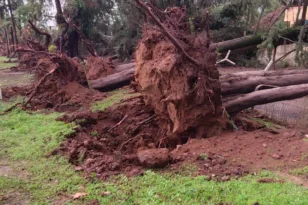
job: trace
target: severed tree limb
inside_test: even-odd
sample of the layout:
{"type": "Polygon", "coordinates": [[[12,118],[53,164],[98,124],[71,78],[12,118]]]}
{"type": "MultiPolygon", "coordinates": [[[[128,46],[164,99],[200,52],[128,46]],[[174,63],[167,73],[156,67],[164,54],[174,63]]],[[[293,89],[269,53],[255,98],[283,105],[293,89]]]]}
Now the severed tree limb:
{"type": "Polygon", "coordinates": [[[28,22],[33,30],[37,33],[41,35],[44,35],[45,37],[45,42],[44,46],[45,50],[48,50],[48,47],[51,41],[51,39],[52,39],[50,34],[41,30],[35,26],[31,20],[28,20],[28,22]]]}
{"type": "Polygon", "coordinates": [[[193,58],[189,55],[175,38],[165,27],[155,15],[152,11],[151,7],[148,6],[147,3],[144,3],[139,0],[136,0],[136,3],[142,8],[146,11],[146,13],[150,15],[153,20],[156,24],[168,38],[174,45],[177,49],[181,51],[184,56],[192,63],[196,66],[201,66],[201,63],[197,61],[197,60],[193,58]]]}

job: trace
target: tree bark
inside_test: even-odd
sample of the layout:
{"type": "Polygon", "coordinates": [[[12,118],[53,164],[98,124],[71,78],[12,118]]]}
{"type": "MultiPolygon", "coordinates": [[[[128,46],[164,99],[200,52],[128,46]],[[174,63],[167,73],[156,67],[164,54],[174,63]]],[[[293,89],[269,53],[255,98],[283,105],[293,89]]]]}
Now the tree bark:
{"type": "Polygon", "coordinates": [[[135,68],[130,68],[132,69],[127,69],[121,72],[113,74],[103,78],[95,80],[90,80],[89,83],[91,88],[96,89],[102,91],[107,91],[111,90],[130,84],[130,82],[135,76],[135,68]]]}
{"type": "Polygon", "coordinates": [[[303,9],[301,21],[301,25],[304,25],[305,23],[307,10],[308,2],[308,0],[304,0],[303,5],[303,9]]]}
{"type": "MultiPolygon", "coordinates": [[[[223,96],[227,96],[247,93],[252,92],[260,85],[281,86],[297,85],[300,84],[308,83],[308,70],[289,70],[285,71],[253,71],[241,72],[233,74],[222,75],[220,78],[221,84],[221,92],[223,96]]],[[[115,89],[125,85],[129,84],[130,81],[134,79],[135,63],[128,63],[130,64],[117,65],[114,71],[116,73],[99,79],[89,81],[92,88],[104,91],[109,90],[115,89]]]]}
{"type": "Polygon", "coordinates": [[[6,27],[4,26],[3,28],[5,36],[6,42],[7,57],[11,56],[10,55],[10,44],[8,32],[6,27]]]}
{"type": "Polygon", "coordinates": [[[13,30],[12,26],[8,27],[10,28],[11,40],[12,50],[14,53],[15,49],[14,36],[13,30]]]}
{"type": "Polygon", "coordinates": [[[296,85],[278,88],[275,88],[266,90],[256,91],[237,98],[226,103],[224,105],[229,114],[233,115],[245,109],[258,105],[265,104],[273,102],[286,100],[290,100],[306,96],[308,95],[308,84],[304,84],[300,85],[296,85]]]}
{"type": "Polygon", "coordinates": [[[14,38],[13,39],[15,46],[18,46],[18,42],[17,33],[15,20],[14,15],[12,11],[11,2],[11,0],[8,0],[8,6],[11,18],[11,21],[13,29],[13,34],[14,38]]]}
{"type": "Polygon", "coordinates": [[[277,86],[281,87],[284,86],[295,85],[304,84],[308,83],[308,72],[304,74],[283,75],[269,76],[251,76],[247,78],[237,78],[237,80],[234,79],[229,81],[225,79],[224,81],[221,81],[221,87],[222,95],[224,96],[236,94],[242,94],[251,92],[255,91],[256,87],[260,85],[264,85],[277,86]]]}
{"type": "Polygon", "coordinates": [[[265,70],[257,71],[250,71],[238,72],[231,74],[220,75],[220,81],[235,81],[239,79],[239,78],[244,79],[250,77],[264,76],[264,77],[288,75],[299,74],[308,74],[308,70],[299,69],[297,70],[290,70],[272,71],[263,71],[265,70]]]}
{"type": "MultiPolygon", "coordinates": [[[[263,41],[262,36],[258,34],[254,35],[250,35],[230,40],[211,44],[210,48],[214,49],[216,48],[218,52],[222,53],[223,52],[227,52],[228,50],[232,50],[244,48],[249,46],[261,44],[263,41]]],[[[286,38],[298,40],[297,39],[300,32],[300,28],[296,27],[297,28],[288,28],[281,32],[281,36],[282,36],[286,38]]],[[[279,40],[275,42],[275,46],[277,46],[283,43],[282,39],[277,39],[279,40]]]]}

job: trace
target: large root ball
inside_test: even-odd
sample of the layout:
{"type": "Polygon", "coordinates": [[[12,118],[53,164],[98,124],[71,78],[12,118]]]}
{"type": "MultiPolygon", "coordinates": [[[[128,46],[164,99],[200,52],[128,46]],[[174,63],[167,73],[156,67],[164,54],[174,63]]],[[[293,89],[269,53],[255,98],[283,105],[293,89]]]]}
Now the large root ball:
{"type": "Polygon", "coordinates": [[[161,123],[161,128],[167,130],[168,135],[178,136],[186,138],[193,135],[193,137],[207,137],[212,136],[220,132],[224,120],[220,89],[219,74],[216,65],[216,54],[214,50],[209,50],[207,35],[202,33],[194,37],[190,36],[179,41],[189,55],[200,63],[200,67],[195,65],[189,61],[185,57],[169,40],[162,32],[152,26],[146,26],[144,30],[143,37],[137,46],[136,55],[136,81],[139,86],[142,93],[143,93],[145,102],[153,107],[156,113],[160,117],[161,123]]]}

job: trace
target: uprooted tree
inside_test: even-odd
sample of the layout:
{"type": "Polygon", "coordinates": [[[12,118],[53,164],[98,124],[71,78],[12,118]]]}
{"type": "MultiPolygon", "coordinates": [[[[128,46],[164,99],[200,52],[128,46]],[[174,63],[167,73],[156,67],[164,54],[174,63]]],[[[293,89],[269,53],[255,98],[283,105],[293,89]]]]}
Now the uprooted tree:
{"type": "Polygon", "coordinates": [[[136,81],[138,85],[146,103],[151,105],[161,120],[161,128],[166,130],[169,136],[177,135],[177,136],[193,134],[200,137],[208,136],[212,136],[218,133],[223,125],[224,114],[221,97],[219,77],[218,71],[216,67],[216,56],[215,49],[210,50],[210,40],[208,30],[208,25],[205,25],[204,31],[192,35],[189,25],[189,20],[185,8],[182,9],[177,7],[169,8],[166,12],[162,12],[149,4],[136,0],[137,4],[146,12],[148,16],[155,25],[149,24],[144,24],[143,36],[138,45],[136,51],[136,81]]]}

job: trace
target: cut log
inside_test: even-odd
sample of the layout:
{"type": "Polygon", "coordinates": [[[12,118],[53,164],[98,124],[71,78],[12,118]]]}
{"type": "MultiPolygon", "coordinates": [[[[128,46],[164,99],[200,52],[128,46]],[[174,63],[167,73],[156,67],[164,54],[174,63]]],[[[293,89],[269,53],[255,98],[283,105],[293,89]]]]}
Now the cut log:
{"type": "Polygon", "coordinates": [[[133,69],[131,68],[135,69],[136,65],[136,63],[132,62],[134,63],[122,64],[116,65],[115,68],[114,72],[116,73],[124,71],[129,69],[133,69]]]}
{"type": "Polygon", "coordinates": [[[225,96],[235,94],[242,94],[251,92],[255,91],[255,90],[258,85],[263,85],[280,86],[278,87],[286,86],[303,84],[308,83],[308,71],[307,73],[299,74],[287,75],[265,76],[254,76],[246,78],[239,78],[228,81],[222,81],[221,84],[222,95],[225,96]]]}
{"type": "Polygon", "coordinates": [[[266,76],[264,77],[283,75],[304,74],[308,74],[308,70],[301,69],[299,70],[290,70],[272,71],[266,71],[262,70],[258,71],[250,71],[238,72],[230,74],[221,75],[220,78],[221,81],[224,81],[237,80],[240,78],[246,78],[254,76],[266,76]]]}
{"type": "Polygon", "coordinates": [[[130,84],[130,81],[134,79],[135,73],[135,68],[131,68],[118,73],[113,74],[103,78],[95,80],[90,80],[89,83],[91,88],[96,89],[102,91],[109,91],[126,85],[130,84]]]}
{"type": "Polygon", "coordinates": [[[258,105],[265,104],[273,102],[286,100],[290,100],[306,96],[308,95],[308,84],[303,84],[301,85],[296,85],[278,88],[276,88],[265,90],[257,91],[247,94],[237,98],[226,103],[224,105],[229,114],[235,114],[245,109],[258,105]]]}

